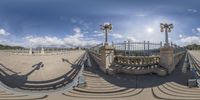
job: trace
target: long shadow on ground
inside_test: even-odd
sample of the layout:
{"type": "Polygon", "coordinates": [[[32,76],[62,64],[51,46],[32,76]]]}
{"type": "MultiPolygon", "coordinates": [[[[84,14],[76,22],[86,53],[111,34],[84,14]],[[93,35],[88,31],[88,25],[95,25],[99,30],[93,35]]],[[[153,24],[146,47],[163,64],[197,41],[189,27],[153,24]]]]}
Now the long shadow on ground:
{"type": "MultiPolygon", "coordinates": [[[[39,62],[39,63],[32,66],[33,69],[31,71],[24,75],[20,75],[17,73],[11,70],[2,64],[0,64],[0,81],[9,87],[14,88],[18,88],[24,90],[33,90],[37,91],[44,90],[49,90],[53,89],[53,90],[64,87],[65,86],[69,83],[73,81],[73,80],[76,76],[80,70],[81,67],[79,65],[83,56],[81,56],[76,62],[76,64],[72,64],[72,69],[63,75],[60,76],[54,79],[42,81],[28,81],[28,76],[35,72],[35,71],[40,69],[44,66],[42,62],[39,62]],[[1,68],[2,66],[3,68],[3,69],[1,68]],[[6,71],[4,70],[5,68],[6,70],[6,71]],[[9,73],[7,72],[8,70],[9,72],[9,73]],[[12,74],[9,74],[10,73],[12,74]]],[[[71,62],[66,62],[69,63],[71,62]]],[[[63,60],[62,58],[61,60],[63,60]]]]}

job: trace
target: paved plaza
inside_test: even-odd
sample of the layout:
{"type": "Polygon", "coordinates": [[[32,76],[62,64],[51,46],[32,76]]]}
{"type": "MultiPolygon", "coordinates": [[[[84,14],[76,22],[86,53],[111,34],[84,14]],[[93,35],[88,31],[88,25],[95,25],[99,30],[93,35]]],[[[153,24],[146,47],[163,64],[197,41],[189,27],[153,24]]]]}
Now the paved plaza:
{"type": "Polygon", "coordinates": [[[15,72],[19,74],[17,75],[23,75],[27,74],[37,67],[37,65],[41,63],[43,66],[37,70],[36,70],[28,75],[28,80],[31,81],[37,81],[50,80],[58,77],[64,74],[70,70],[72,69],[72,65],[70,63],[74,64],[76,60],[82,55],[83,55],[84,51],[70,51],[65,54],[52,55],[46,56],[35,56],[17,55],[11,54],[3,52],[0,52],[0,67],[2,68],[6,67],[15,72]],[[61,59],[66,59],[70,62],[65,62],[61,59]]]}

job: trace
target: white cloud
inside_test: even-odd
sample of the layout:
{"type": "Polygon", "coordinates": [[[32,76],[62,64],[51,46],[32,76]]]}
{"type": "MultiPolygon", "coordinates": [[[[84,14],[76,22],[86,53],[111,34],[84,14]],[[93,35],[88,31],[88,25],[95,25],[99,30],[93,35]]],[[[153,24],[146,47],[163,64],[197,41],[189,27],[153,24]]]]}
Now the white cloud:
{"type": "Polygon", "coordinates": [[[58,46],[73,47],[79,46],[83,47],[88,46],[92,46],[97,44],[101,42],[93,39],[88,38],[82,33],[80,28],[77,27],[73,29],[74,31],[75,32],[71,35],[67,35],[67,36],[63,38],[53,37],[48,36],[40,37],[29,36],[25,37],[26,40],[34,46],[58,46]]]}
{"type": "Polygon", "coordinates": [[[83,28],[81,29],[85,31],[88,30],[90,27],[91,22],[90,24],[90,22],[86,22],[86,21],[80,18],[74,18],[76,17],[72,18],[71,17],[71,22],[77,26],[83,28]]]}
{"type": "MultiPolygon", "coordinates": [[[[136,41],[135,37],[122,34],[118,33],[110,33],[107,35],[111,37],[112,38],[113,38],[114,41],[118,41],[118,40],[122,41],[125,40],[129,40],[136,41]]],[[[103,37],[105,34],[101,32],[97,31],[94,31],[94,33],[97,33],[92,36],[96,37],[103,37]]]]}
{"type": "Polygon", "coordinates": [[[99,34],[95,34],[92,36],[97,37],[101,37],[105,35],[102,33],[97,33],[99,34]]]}
{"type": "Polygon", "coordinates": [[[60,39],[56,37],[51,37],[47,36],[41,37],[27,36],[27,37],[24,38],[28,40],[28,43],[29,41],[32,45],[37,46],[49,46],[62,45],[65,43],[60,39]]]}
{"type": "Polygon", "coordinates": [[[196,29],[198,32],[199,34],[200,32],[200,28],[196,28],[196,29]]]}
{"type": "Polygon", "coordinates": [[[97,31],[95,29],[94,33],[101,33],[103,32],[97,31]]]}
{"type": "Polygon", "coordinates": [[[124,40],[128,40],[137,41],[137,40],[134,36],[121,34],[119,33],[111,33],[108,35],[114,38],[114,40],[121,40],[118,42],[122,41],[121,42],[124,40]]]}
{"type": "Polygon", "coordinates": [[[196,27],[198,28],[193,28],[192,31],[192,33],[197,34],[197,35],[200,34],[200,27],[196,27]]]}
{"type": "Polygon", "coordinates": [[[123,39],[121,38],[125,37],[120,34],[113,33],[109,34],[111,36],[118,39],[123,39]]]}
{"type": "Polygon", "coordinates": [[[75,33],[72,35],[70,35],[64,38],[63,40],[65,45],[74,46],[82,46],[80,47],[89,46],[95,45],[99,43],[100,43],[100,41],[92,39],[85,37],[83,33],[81,33],[80,29],[77,28],[75,29],[74,30],[75,33]]]}
{"type": "Polygon", "coordinates": [[[180,42],[183,43],[185,45],[192,44],[197,43],[195,44],[200,44],[200,37],[196,36],[187,36],[182,38],[181,37],[180,42]]]}
{"type": "Polygon", "coordinates": [[[199,10],[193,9],[187,9],[188,12],[197,13],[198,11],[199,10]]]}
{"type": "Polygon", "coordinates": [[[72,23],[76,23],[78,21],[74,18],[71,18],[72,23]]]}
{"type": "Polygon", "coordinates": [[[100,37],[104,36],[104,33],[99,31],[97,31],[95,30],[93,35],[92,36],[96,37],[100,37]]]}
{"type": "Polygon", "coordinates": [[[86,46],[90,46],[98,44],[100,41],[95,40],[91,39],[84,38],[83,34],[79,34],[77,33],[75,34],[64,38],[64,40],[63,40],[65,45],[72,46],[72,47],[77,46],[81,46],[82,47],[86,46]]]}
{"type": "Polygon", "coordinates": [[[72,30],[76,33],[80,33],[81,31],[82,30],[78,27],[77,27],[72,30]]]}
{"type": "Polygon", "coordinates": [[[10,35],[10,33],[3,29],[0,29],[0,37],[2,35],[3,36],[10,35]]]}

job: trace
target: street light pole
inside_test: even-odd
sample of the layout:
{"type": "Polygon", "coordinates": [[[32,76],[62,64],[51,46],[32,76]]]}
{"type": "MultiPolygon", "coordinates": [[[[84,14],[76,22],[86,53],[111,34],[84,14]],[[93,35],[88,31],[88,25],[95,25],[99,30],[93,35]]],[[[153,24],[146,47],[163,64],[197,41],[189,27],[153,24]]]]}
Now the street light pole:
{"type": "Polygon", "coordinates": [[[105,43],[107,43],[107,42],[108,38],[107,40],[108,36],[108,30],[106,28],[105,33],[105,43]]]}
{"type": "Polygon", "coordinates": [[[168,39],[168,32],[166,27],[165,30],[165,40],[166,44],[169,44],[168,39]]]}
{"type": "Polygon", "coordinates": [[[109,44],[108,43],[108,33],[111,29],[112,31],[112,24],[110,23],[104,23],[103,25],[99,25],[102,27],[100,28],[105,34],[105,45],[109,44]]]}
{"type": "Polygon", "coordinates": [[[169,24],[165,23],[165,24],[162,23],[160,24],[161,32],[164,32],[165,30],[165,46],[169,46],[168,37],[168,32],[171,32],[171,29],[175,28],[173,26],[173,24],[169,24]]]}

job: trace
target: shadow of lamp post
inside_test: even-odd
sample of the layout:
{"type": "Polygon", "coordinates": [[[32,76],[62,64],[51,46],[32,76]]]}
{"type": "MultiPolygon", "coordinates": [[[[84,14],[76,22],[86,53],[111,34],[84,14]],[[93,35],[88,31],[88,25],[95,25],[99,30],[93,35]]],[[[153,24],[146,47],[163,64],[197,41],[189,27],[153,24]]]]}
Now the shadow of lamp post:
{"type": "Polygon", "coordinates": [[[105,34],[105,45],[108,45],[108,41],[107,43],[108,39],[107,40],[108,36],[108,32],[112,30],[112,24],[110,23],[104,23],[103,25],[99,25],[102,27],[100,28],[105,34]]]}
{"type": "Polygon", "coordinates": [[[22,86],[27,82],[28,76],[32,74],[34,71],[38,70],[43,67],[44,67],[44,64],[41,62],[39,62],[39,63],[32,66],[32,68],[35,68],[26,74],[24,75],[19,75],[16,73],[11,75],[7,74],[5,75],[7,76],[0,76],[0,80],[5,84],[12,88],[17,88],[22,86]]]}
{"type": "Polygon", "coordinates": [[[160,24],[161,32],[165,32],[165,45],[163,46],[168,47],[169,46],[168,37],[168,32],[170,32],[172,31],[170,30],[174,28],[173,24],[162,23],[160,24]]]}

